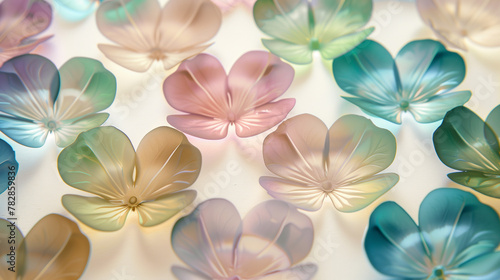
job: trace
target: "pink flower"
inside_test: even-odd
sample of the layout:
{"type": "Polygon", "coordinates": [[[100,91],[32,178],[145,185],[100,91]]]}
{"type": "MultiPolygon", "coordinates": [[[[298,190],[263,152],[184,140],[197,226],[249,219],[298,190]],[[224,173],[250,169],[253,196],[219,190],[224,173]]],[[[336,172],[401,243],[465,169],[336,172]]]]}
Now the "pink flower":
{"type": "Polygon", "coordinates": [[[227,136],[229,126],[234,124],[238,137],[249,137],[264,132],[282,121],[295,105],[295,99],[290,98],[274,101],[286,91],[293,80],[294,74],[294,69],[274,55],[264,51],[251,51],[240,57],[227,75],[223,67],[215,57],[207,54],[201,54],[190,60],[183,62],[176,71],[165,80],[163,87],[164,93],[168,103],[174,108],[188,114],[182,115],[170,115],[167,119],[172,126],[188,134],[205,139],[221,139],[227,136]]]}

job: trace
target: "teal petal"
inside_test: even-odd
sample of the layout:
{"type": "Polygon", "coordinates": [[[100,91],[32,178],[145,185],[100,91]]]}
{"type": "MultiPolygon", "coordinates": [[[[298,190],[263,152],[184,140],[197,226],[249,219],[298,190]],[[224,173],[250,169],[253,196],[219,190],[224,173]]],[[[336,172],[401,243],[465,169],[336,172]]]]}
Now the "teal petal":
{"type": "Polygon", "coordinates": [[[59,15],[60,15],[65,19],[71,21],[77,21],[81,20],[85,18],[95,11],[97,7],[99,2],[104,0],[97,1],[99,0],[54,0],[54,5],[59,15]]]}
{"type": "Polygon", "coordinates": [[[498,106],[496,106],[489,114],[486,119],[486,122],[488,125],[493,131],[497,136],[500,135],[500,105],[498,106]]]}
{"type": "Polygon", "coordinates": [[[9,183],[11,182],[15,184],[15,180],[14,179],[17,173],[18,169],[18,163],[15,158],[15,153],[11,146],[6,142],[0,139],[0,194],[2,193],[10,187],[9,183]]]}
{"type": "Polygon", "coordinates": [[[428,276],[427,268],[429,265],[430,259],[421,235],[417,226],[411,218],[400,206],[393,202],[385,202],[377,207],[371,215],[364,243],[365,249],[371,264],[380,272],[387,275],[407,279],[424,279],[428,276]]]}
{"type": "Polygon", "coordinates": [[[412,103],[409,107],[408,111],[414,116],[415,120],[421,123],[431,123],[443,119],[447,112],[455,107],[460,106],[467,102],[470,98],[472,94],[470,91],[460,91],[458,92],[454,92],[437,95],[430,98],[422,102],[418,102],[412,103]]]}

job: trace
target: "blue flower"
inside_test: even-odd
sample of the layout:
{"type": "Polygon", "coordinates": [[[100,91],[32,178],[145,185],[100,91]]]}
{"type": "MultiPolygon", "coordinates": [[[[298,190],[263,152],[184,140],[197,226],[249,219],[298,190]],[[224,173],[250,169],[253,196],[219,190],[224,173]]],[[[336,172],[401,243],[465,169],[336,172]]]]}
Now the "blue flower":
{"type": "Polygon", "coordinates": [[[472,194],[456,189],[439,189],[433,191],[425,198],[420,207],[418,226],[400,206],[393,202],[386,202],[377,207],[372,214],[365,240],[365,250],[372,265],[381,273],[400,279],[454,280],[474,279],[491,280],[498,279],[500,271],[500,252],[495,251],[500,242],[500,220],[497,213],[490,207],[482,203],[472,194]]]}

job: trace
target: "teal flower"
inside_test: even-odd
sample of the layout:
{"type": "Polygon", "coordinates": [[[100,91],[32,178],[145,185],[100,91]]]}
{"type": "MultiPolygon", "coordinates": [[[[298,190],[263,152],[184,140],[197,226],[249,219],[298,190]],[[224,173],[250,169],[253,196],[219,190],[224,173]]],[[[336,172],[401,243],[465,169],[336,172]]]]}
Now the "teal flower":
{"type": "Polygon", "coordinates": [[[500,198],[500,150],[499,146],[500,120],[500,106],[497,107],[491,111],[485,122],[472,111],[464,107],[458,107],[447,113],[441,125],[435,132],[433,136],[434,145],[438,156],[443,163],[449,167],[455,169],[462,171],[448,174],[449,179],[457,183],[469,187],[479,192],[491,197],[500,198]]]}
{"type": "Polygon", "coordinates": [[[371,215],[368,229],[365,240],[365,250],[372,265],[381,273],[400,279],[445,280],[463,280],[467,279],[482,280],[489,280],[498,279],[500,268],[500,252],[494,251],[500,243],[500,220],[497,213],[490,207],[478,201],[474,195],[457,189],[439,189],[433,191],[425,198],[420,207],[418,226],[412,219],[399,205],[393,202],[386,202],[377,207],[371,215]]]}
{"type": "Polygon", "coordinates": [[[471,95],[470,91],[449,92],[462,82],[465,76],[466,70],[464,61],[459,54],[447,51],[443,45],[436,41],[428,40],[412,41],[402,48],[395,58],[381,45],[376,42],[367,40],[350,52],[334,60],[333,65],[333,73],[336,81],[340,88],[351,95],[344,98],[368,113],[400,125],[403,112],[410,112],[419,123],[431,123],[442,119],[447,111],[468,101],[471,95]]]}

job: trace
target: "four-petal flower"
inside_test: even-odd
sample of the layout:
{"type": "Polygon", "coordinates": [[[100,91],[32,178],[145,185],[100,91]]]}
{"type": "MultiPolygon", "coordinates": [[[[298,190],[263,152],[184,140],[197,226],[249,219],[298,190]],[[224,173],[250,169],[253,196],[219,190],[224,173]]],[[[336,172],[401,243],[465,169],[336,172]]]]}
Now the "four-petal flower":
{"type": "Polygon", "coordinates": [[[99,197],[85,197],[77,195],[63,195],[62,202],[65,208],[79,220],[85,224],[95,229],[105,231],[117,231],[123,226],[130,211],[137,211],[140,225],[147,227],[157,225],[164,222],[183,209],[193,201],[196,195],[196,190],[183,190],[190,186],[197,179],[201,165],[201,155],[198,149],[191,145],[183,133],[168,127],[159,127],[148,133],[141,142],[136,152],[127,136],[114,127],[99,127],[80,134],[74,143],[64,149],[60,154],[58,160],[58,170],[63,180],[69,185],[78,189],[97,195],[99,197]]]}
{"type": "Polygon", "coordinates": [[[494,209],[482,203],[472,194],[456,189],[440,189],[430,192],[420,205],[418,226],[413,220],[399,205],[393,202],[385,202],[376,208],[371,216],[364,244],[366,252],[371,263],[380,272],[398,279],[447,280],[478,279],[485,280],[499,279],[500,265],[500,252],[494,251],[500,243],[500,220],[494,209]]]}
{"type": "Polygon", "coordinates": [[[403,112],[410,112],[418,122],[425,123],[435,122],[443,118],[447,111],[468,101],[471,95],[470,91],[449,92],[463,81],[466,72],[464,60],[459,54],[447,51],[445,47],[437,41],[427,40],[414,41],[409,43],[401,49],[394,60],[391,55],[383,46],[373,41],[367,40],[350,52],[334,60],[333,65],[333,73],[336,81],[341,89],[352,95],[344,98],[369,113],[394,123],[401,123],[403,112]]]}
{"type": "Polygon", "coordinates": [[[269,170],[282,178],[264,176],[260,178],[260,183],[272,197],[284,200],[300,208],[311,211],[319,210],[323,203],[324,199],[328,197],[339,211],[346,212],[353,212],[364,208],[382,195],[395,185],[399,178],[395,173],[377,174],[388,167],[394,159],[396,151],[396,141],[393,135],[387,130],[376,127],[371,121],[363,117],[354,115],[347,115],[339,118],[329,130],[321,120],[311,115],[304,114],[289,119],[282,123],[275,132],[268,135],[264,141],[263,148],[264,161],[269,170]]]}
{"type": "Polygon", "coordinates": [[[244,279],[257,279],[261,280],[286,279],[308,280],[312,278],[316,272],[316,265],[312,264],[295,265],[307,256],[312,246],[314,234],[311,220],[292,206],[282,201],[274,200],[264,202],[256,206],[242,219],[233,204],[226,200],[220,199],[211,199],[202,203],[189,215],[178,220],[174,226],[171,239],[173,249],[180,258],[194,270],[190,270],[175,265],[172,269],[173,273],[179,280],[244,279]]]}

